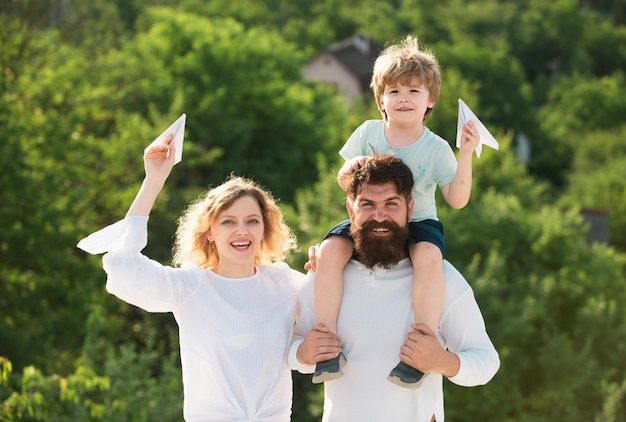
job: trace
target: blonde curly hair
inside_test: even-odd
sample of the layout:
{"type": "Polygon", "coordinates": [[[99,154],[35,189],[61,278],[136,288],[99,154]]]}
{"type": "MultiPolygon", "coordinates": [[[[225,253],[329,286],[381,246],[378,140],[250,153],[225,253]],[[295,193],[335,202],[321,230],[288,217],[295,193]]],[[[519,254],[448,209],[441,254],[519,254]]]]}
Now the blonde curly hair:
{"type": "Polygon", "coordinates": [[[255,264],[266,264],[283,260],[290,251],[296,249],[296,240],[294,234],[284,222],[283,215],[272,195],[251,179],[231,175],[224,183],[206,192],[188,206],[179,219],[173,251],[173,264],[179,266],[187,262],[192,262],[203,268],[215,268],[219,262],[219,256],[214,242],[207,242],[207,236],[219,214],[230,207],[237,199],[248,196],[257,200],[260,207],[264,225],[264,235],[259,249],[255,257],[255,264]]]}
{"type": "MultiPolygon", "coordinates": [[[[377,106],[386,122],[387,114],[381,107],[381,100],[386,86],[401,83],[407,86],[414,77],[429,90],[429,99],[435,102],[439,99],[441,80],[441,72],[437,59],[431,51],[420,49],[418,39],[413,36],[409,35],[399,43],[389,46],[380,53],[375,62],[370,86],[374,94],[377,106]]],[[[432,114],[432,107],[425,112],[424,121],[432,114]]]]}

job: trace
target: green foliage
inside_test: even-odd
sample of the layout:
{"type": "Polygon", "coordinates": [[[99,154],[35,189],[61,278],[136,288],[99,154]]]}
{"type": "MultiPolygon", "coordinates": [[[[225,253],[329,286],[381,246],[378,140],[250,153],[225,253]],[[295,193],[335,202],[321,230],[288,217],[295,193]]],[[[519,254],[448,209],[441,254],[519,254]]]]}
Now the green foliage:
{"type": "Polygon", "coordinates": [[[31,366],[25,367],[21,376],[12,376],[11,362],[4,358],[0,358],[3,376],[0,385],[0,397],[3,401],[0,410],[0,419],[8,421],[57,421],[72,418],[76,420],[101,420],[106,407],[98,399],[101,392],[109,389],[108,378],[98,376],[88,367],[78,367],[74,373],[66,377],[61,377],[57,375],[47,376],[43,375],[41,371],[31,366]]]}
{"type": "Polygon", "coordinates": [[[37,421],[81,420],[124,421],[179,421],[182,417],[182,388],[179,355],[175,354],[164,358],[162,354],[151,347],[142,351],[136,351],[134,345],[122,344],[116,352],[110,347],[104,368],[105,376],[98,376],[93,368],[88,366],[78,366],[73,374],[66,377],[55,375],[46,376],[38,369],[32,366],[25,367],[22,374],[12,374],[12,363],[5,358],[0,358],[0,367],[2,376],[0,380],[0,399],[3,400],[0,409],[0,419],[8,421],[32,420],[37,421]]]}
{"type": "Polygon", "coordinates": [[[290,262],[294,268],[301,268],[308,258],[308,247],[319,243],[327,232],[339,222],[348,218],[345,206],[345,194],[338,185],[336,176],[338,168],[334,166],[330,167],[320,160],[320,180],[311,187],[298,191],[295,209],[285,207],[285,214],[292,227],[297,228],[296,232],[301,249],[297,257],[292,257],[290,262]]]}
{"type": "Polygon", "coordinates": [[[555,86],[543,112],[545,125],[556,138],[563,138],[563,142],[572,149],[576,146],[576,137],[572,136],[572,131],[607,129],[623,125],[623,116],[626,111],[626,101],[619,92],[624,90],[626,84],[623,71],[613,75],[595,79],[590,79],[583,77],[563,78],[559,84],[555,86]],[[591,103],[595,107],[590,107],[591,103]]]}
{"type": "MultiPolygon", "coordinates": [[[[500,128],[523,132],[532,122],[532,117],[530,99],[530,87],[525,80],[524,70],[520,62],[511,55],[506,44],[502,42],[495,42],[490,45],[485,45],[481,42],[472,42],[465,40],[449,45],[438,46],[435,52],[440,63],[455,63],[445,67],[444,79],[442,90],[450,90],[447,74],[453,69],[459,71],[458,76],[464,81],[481,81],[475,83],[470,92],[458,89],[451,91],[458,97],[462,98],[467,102],[467,94],[475,94],[478,100],[470,106],[473,110],[480,110],[480,119],[492,130],[500,128]]],[[[448,138],[455,139],[456,131],[448,138]]],[[[453,118],[446,121],[456,122],[453,118]]]]}
{"type": "MultiPolygon", "coordinates": [[[[586,43],[588,46],[588,53],[591,58],[591,72],[595,75],[600,77],[610,75],[626,68],[626,27],[624,22],[618,27],[601,15],[592,15],[590,24],[594,29],[591,31],[585,31],[586,43]]],[[[625,13],[626,11],[622,4],[622,19],[626,17],[625,13]]],[[[614,2],[617,8],[619,2],[614,2]]]]}
{"type": "Polygon", "coordinates": [[[570,170],[575,151],[579,148],[582,142],[581,136],[592,131],[615,128],[623,124],[623,117],[626,112],[626,100],[621,94],[626,88],[623,72],[619,72],[613,75],[595,79],[579,76],[568,78],[563,78],[552,90],[547,103],[541,110],[541,125],[543,132],[550,140],[547,144],[537,149],[537,157],[534,162],[534,166],[542,166],[549,167],[556,171],[555,176],[563,176],[565,172],[570,170]],[[555,163],[554,156],[562,158],[559,162],[555,163]]]}
{"type": "Polygon", "coordinates": [[[565,206],[607,211],[609,218],[609,231],[610,243],[619,250],[626,251],[626,147],[623,141],[626,134],[626,126],[622,126],[613,130],[601,130],[588,133],[582,136],[578,145],[575,149],[572,168],[568,175],[568,188],[559,201],[565,206]]]}
{"type": "Polygon", "coordinates": [[[293,394],[292,417],[292,421],[305,422],[315,422],[320,420],[323,412],[323,386],[311,383],[311,374],[306,375],[293,371],[293,394]]]}
{"type": "Polygon", "coordinates": [[[577,0],[557,0],[550,2],[546,2],[539,0],[531,0],[518,18],[518,23],[515,27],[514,42],[515,53],[525,65],[530,81],[544,75],[570,74],[574,69],[582,69],[588,72],[590,61],[583,48],[584,30],[589,18],[589,14],[585,9],[581,9],[577,0]]]}
{"type": "Polygon", "coordinates": [[[626,412],[623,405],[619,404],[624,402],[626,395],[626,378],[621,384],[613,383],[607,385],[603,385],[604,397],[606,397],[602,410],[594,419],[594,422],[616,422],[625,418],[626,418],[626,412]]]}
{"type": "Polygon", "coordinates": [[[193,179],[219,183],[230,172],[252,176],[259,180],[283,200],[291,200],[296,188],[291,181],[296,180],[305,185],[316,180],[316,156],[334,156],[341,141],[337,128],[341,128],[343,106],[331,89],[302,80],[301,70],[305,57],[291,44],[284,41],[278,34],[259,28],[247,30],[240,24],[230,19],[207,19],[192,15],[174,14],[167,10],[153,10],[143,22],[147,29],[128,47],[131,53],[159,63],[159,69],[171,78],[169,83],[175,88],[165,104],[176,100],[182,110],[192,110],[187,121],[187,136],[204,149],[216,148],[221,158],[210,165],[186,165],[186,171],[193,179]],[[278,168],[280,172],[267,171],[278,168]]]}
{"type": "MultiPolygon", "coordinates": [[[[600,385],[622,383],[625,363],[621,357],[626,351],[626,340],[613,334],[626,331],[626,315],[618,309],[626,299],[626,294],[617,280],[624,280],[625,257],[603,246],[591,247],[585,243],[585,227],[576,210],[564,211],[557,207],[546,205],[541,200],[541,187],[532,196],[527,193],[533,182],[523,175],[514,176],[522,166],[511,166],[511,160],[491,160],[491,153],[488,159],[490,181],[520,176],[519,185],[509,184],[506,192],[499,192],[499,186],[483,188],[480,180],[469,205],[462,211],[442,209],[440,216],[446,228],[447,258],[462,271],[473,287],[484,314],[488,330],[500,353],[502,364],[499,374],[486,386],[475,389],[448,387],[447,412],[452,419],[480,420],[486,407],[491,409],[489,418],[497,420],[589,420],[595,417],[604,399],[598,389],[600,385]]],[[[624,404],[616,405],[614,398],[612,402],[623,414],[624,404]]],[[[506,151],[499,151],[496,156],[511,155],[506,151]]],[[[484,169],[481,157],[478,170],[484,169]]]]}
{"type": "Polygon", "coordinates": [[[111,421],[178,421],[182,420],[182,401],[183,397],[182,382],[182,375],[180,369],[180,359],[177,353],[164,356],[158,351],[151,348],[139,352],[133,345],[125,344],[120,346],[117,352],[109,356],[104,370],[111,381],[111,391],[115,393],[105,397],[105,411],[102,420],[111,421]]]}

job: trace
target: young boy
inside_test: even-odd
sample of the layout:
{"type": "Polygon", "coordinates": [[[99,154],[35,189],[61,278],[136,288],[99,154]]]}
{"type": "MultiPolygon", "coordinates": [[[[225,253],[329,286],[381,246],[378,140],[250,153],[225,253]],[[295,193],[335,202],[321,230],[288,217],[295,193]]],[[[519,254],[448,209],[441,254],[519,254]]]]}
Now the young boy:
{"type": "MultiPolygon", "coordinates": [[[[366,121],[354,131],[339,153],[346,161],[338,173],[338,184],[345,190],[348,177],[363,164],[366,156],[392,152],[411,167],[415,180],[415,186],[412,193],[415,204],[409,227],[409,251],[414,269],[412,301],[416,323],[425,323],[433,332],[437,331],[444,293],[444,285],[442,263],[445,247],[442,224],[436,219],[435,190],[438,184],[447,203],[454,208],[462,208],[468,203],[472,184],[472,155],[480,140],[477,130],[471,122],[464,126],[458,160],[447,142],[424,126],[423,122],[428,118],[439,96],[441,75],[438,63],[433,54],[419,48],[418,39],[409,35],[401,43],[392,45],[381,52],[374,65],[371,83],[377,105],[384,119],[366,121]]],[[[343,292],[342,270],[352,256],[353,246],[348,219],[331,230],[319,247],[315,280],[315,302],[317,323],[323,322],[331,333],[337,334],[337,320],[343,292]]],[[[421,371],[401,362],[389,373],[388,380],[395,384],[409,388],[418,388],[424,375],[421,371]]],[[[339,378],[346,358],[341,355],[334,359],[318,363],[313,378],[314,384],[339,378]]],[[[372,230],[386,232],[390,229],[383,209],[376,212],[374,219],[377,224],[372,230]]]]}

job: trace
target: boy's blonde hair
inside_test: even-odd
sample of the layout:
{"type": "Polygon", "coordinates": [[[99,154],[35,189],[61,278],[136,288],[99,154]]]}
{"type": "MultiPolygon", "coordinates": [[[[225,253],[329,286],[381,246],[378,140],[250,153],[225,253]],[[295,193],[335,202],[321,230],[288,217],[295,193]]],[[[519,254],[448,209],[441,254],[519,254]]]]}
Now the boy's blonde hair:
{"type": "MultiPolygon", "coordinates": [[[[408,85],[413,78],[417,78],[419,83],[424,85],[429,91],[429,99],[435,102],[439,99],[441,80],[441,71],[437,60],[430,50],[420,50],[418,39],[410,35],[399,43],[389,46],[380,53],[375,62],[370,86],[373,90],[377,106],[386,122],[387,118],[386,112],[381,107],[381,100],[386,86],[400,83],[408,85]]],[[[433,108],[428,108],[424,117],[424,122],[430,115],[433,108]]]]}
{"type": "Polygon", "coordinates": [[[173,264],[179,266],[187,262],[192,262],[203,268],[215,268],[219,262],[219,258],[215,243],[208,241],[208,235],[218,215],[230,207],[237,199],[248,196],[256,199],[260,207],[264,225],[264,232],[260,247],[255,257],[255,264],[265,264],[283,260],[289,251],[296,248],[296,239],[292,232],[284,222],[282,214],[271,194],[250,179],[231,175],[227,181],[202,195],[188,206],[179,219],[173,251],[173,264]]]}

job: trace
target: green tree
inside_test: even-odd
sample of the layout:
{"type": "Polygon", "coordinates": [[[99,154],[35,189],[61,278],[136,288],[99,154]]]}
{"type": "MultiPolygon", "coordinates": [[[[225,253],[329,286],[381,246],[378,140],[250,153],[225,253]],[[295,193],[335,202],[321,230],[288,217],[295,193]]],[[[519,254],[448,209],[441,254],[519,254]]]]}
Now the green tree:
{"type": "Polygon", "coordinates": [[[609,219],[609,232],[610,244],[622,252],[626,252],[626,147],[623,140],[626,135],[626,126],[622,126],[613,130],[599,130],[583,135],[576,146],[571,170],[568,174],[568,187],[559,201],[563,206],[595,210],[607,211],[609,219]]]}
{"type": "Polygon", "coordinates": [[[571,74],[574,69],[589,69],[590,61],[583,46],[585,27],[589,14],[587,10],[580,7],[576,0],[558,0],[551,2],[544,2],[537,0],[530,0],[518,18],[519,25],[515,25],[515,30],[512,36],[512,43],[515,54],[525,66],[529,79],[533,81],[540,77],[555,77],[561,74],[571,74]]]}
{"type": "MultiPolygon", "coordinates": [[[[550,89],[547,102],[539,109],[541,131],[533,141],[533,158],[530,164],[532,171],[544,176],[560,189],[564,186],[566,174],[571,170],[575,152],[585,141],[586,134],[599,130],[607,130],[621,126],[626,109],[626,100],[621,94],[626,86],[623,72],[618,72],[613,75],[595,79],[584,76],[564,77],[550,89]]],[[[603,148],[601,141],[592,144],[592,148],[603,148]]]]}
{"type": "MultiPolygon", "coordinates": [[[[624,280],[625,256],[603,246],[590,246],[585,243],[586,228],[577,210],[563,211],[562,207],[547,203],[548,185],[538,183],[528,176],[523,166],[515,161],[505,142],[501,151],[483,155],[475,163],[475,188],[469,205],[460,211],[441,208],[440,217],[446,229],[448,259],[462,271],[473,287],[484,314],[488,330],[501,355],[502,369],[488,386],[471,389],[448,387],[448,407],[451,418],[474,420],[488,419],[526,421],[566,419],[571,420],[591,420],[607,399],[599,390],[588,387],[622,383],[625,363],[621,357],[626,346],[623,335],[626,330],[626,318],[619,309],[626,300],[626,295],[617,280],[624,280]]],[[[623,404],[618,406],[620,416],[626,409],[623,404]]]]}
{"type": "Polygon", "coordinates": [[[184,110],[188,110],[187,136],[203,149],[216,148],[221,157],[209,167],[190,161],[187,165],[187,176],[199,181],[215,183],[221,182],[226,174],[233,172],[255,177],[285,201],[291,201],[297,185],[307,185],[317,178],[316,165],[318,154],[326,157],[335,154],[340,139],[338,130],[343,119],[343,106],[336,94],[328,87],[303,80],[301,70],[305,59],[294,46],[282,40],[278,34],[258,28],[247,30],[240,24],[232,20],[212,20],[191,15],[176,14],[169,10],[156,10],[147,15],[143,24],[146,29],[128,48],[128,52],[151,62],[156,59],[163,75],[171,81],[172,93],[162,104],[176,103],[184,110]]]}
{"type": "Polygon", "coordinates": [[[108,379],[98,376],[90,368],[80,367],[72,374],[66,377],[61,377],[57,375],[45,376],[40,370],[31,366],[25,367],[20,377],[11,376],[13,371],[11,362],[7,358],[0,357],[0,370],[2,374],[0,381],[0,398],[7,397],[1,402],[0,417],[3,421],[39,421],[60,420],[72,418],[83,420],[89,419],[94,420],[100,419],[104,411],[104,405],[95,398],[99,393],[109,388],[108,379]],[[12,386],[13,381],[18,385],[12,386]]]}

